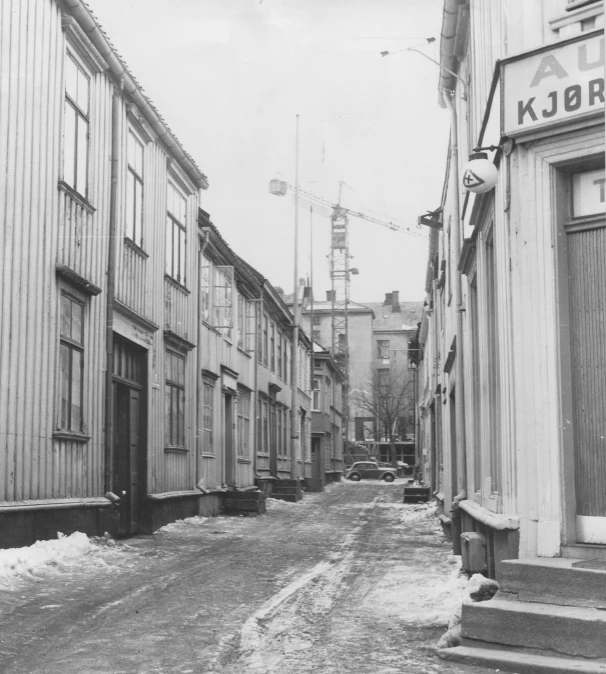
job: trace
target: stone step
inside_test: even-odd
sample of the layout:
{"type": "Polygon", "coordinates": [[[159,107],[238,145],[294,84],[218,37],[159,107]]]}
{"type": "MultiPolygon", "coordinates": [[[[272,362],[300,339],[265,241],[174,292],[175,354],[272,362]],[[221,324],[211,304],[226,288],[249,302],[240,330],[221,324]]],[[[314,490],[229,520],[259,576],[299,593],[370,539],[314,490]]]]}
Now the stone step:
{"type": "Polygon", "coordinates": [[[502,649],[487,649],[463,646],[453,648],[438,650],[440,659],[520,674],[570,674],[578,672],[582,674],[606,674],[606,662],[541,655],[527,652],[518,652],[502,649]]]}
{"type": "Polygon", "coordinates": [[[274,486],[273,490],[273,497],[277,494],[296,494],[301,493],[301,490],[296,487],[292,487],[280,485],[278,486],[274,486]]]}
{"type": "Polygon", "coordinates": [[[593,608],[526,602],[503,599],[498,596],[488,601],[462,605],[462,636],[468,646],[468,640],[474,645],[481,646],[481,642],[515,647],[540,649],[566,656],[596,658],[606,658],[606,612],[593,608]]]}
{"type": "Polygon", "coordinates": [[[299,493],[295,494],[278,494],[274,493],[273,498],[290,502],[297,502],[302,500],[302,494],[299,493]]]}
{"type": "Polygon", "coordinates": [[[504,560],[501,565],[500,585],[502,593],[514,593],[522,601],[602,608],[606,608],[606,567],[603,562],[568,558],[543,558],[530,560],[504,560]]]}
{"type": "Polygon", "coordinates": [[[274,485],[280,486],[281,485],[291,487],[296,487],[301,488],[301,481],[297,479],[278,479],[274,481],[274,485]]]}

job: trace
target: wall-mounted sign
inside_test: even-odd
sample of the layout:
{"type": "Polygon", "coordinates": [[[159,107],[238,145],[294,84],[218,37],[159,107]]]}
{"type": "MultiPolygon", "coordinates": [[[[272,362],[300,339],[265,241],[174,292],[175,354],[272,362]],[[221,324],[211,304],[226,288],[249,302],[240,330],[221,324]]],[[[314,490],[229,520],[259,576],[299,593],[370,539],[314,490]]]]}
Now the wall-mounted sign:
{"type": "Polygon", "coordinates": [[[580,217],[602,213],[606,212],[606,198],[605,191],[606,174],[604,169],[574,174],[572,178],[573,194],[573,217],[580,217]]]}
{"type": "Polygon", "coordinates": [[[604,37],[603,33],[577,37],[502,61],[502,135],[512,137],[598,113],[604,109],[604,37]]]}

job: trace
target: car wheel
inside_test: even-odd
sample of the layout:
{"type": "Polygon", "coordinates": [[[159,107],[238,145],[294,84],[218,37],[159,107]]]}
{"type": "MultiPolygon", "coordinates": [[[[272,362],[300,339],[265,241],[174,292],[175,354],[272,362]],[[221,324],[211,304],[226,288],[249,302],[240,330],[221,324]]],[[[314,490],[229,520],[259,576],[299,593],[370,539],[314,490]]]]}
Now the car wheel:
{"type": "Polygon", "coordinates": [[[355,481],[360,481],[361,478],[359,473],[352,473],[349,477],[350,480],[355,481]]]}
{"type": "Polygon", "coordinates": [[[394,475],[390,473],[386,473],[383,477],[383,480],[386,482],[393,482],[395,478],[394,479],[394,475]]]}

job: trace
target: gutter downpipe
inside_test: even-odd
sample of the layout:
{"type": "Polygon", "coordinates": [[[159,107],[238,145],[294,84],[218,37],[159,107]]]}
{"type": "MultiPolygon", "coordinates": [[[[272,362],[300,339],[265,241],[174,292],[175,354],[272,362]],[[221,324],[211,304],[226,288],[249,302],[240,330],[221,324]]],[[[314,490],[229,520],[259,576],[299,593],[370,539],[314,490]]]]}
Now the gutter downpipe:
{"type": "Polygon", "coordinates": [[[112,455],[114,428],[113,418],[114,408],[113,373],[114,350],[113,335],[113,306],[115,291],[117,210],[116,200],[117,196],[119,151],[120,147],[120,137],[118,123],[120,112],[121,91],[123,90],[123,79],[119,79],[119,85],[115,87],[112,99],[112,127],[110,181],[110,203],[108,249],[107,275],[106,314],[106,370],[105,393],[105,459],[104,488],[105,494],[112,491],[112,455]]]}
{"type": "MultiPolygon", "coordinates": [[[[455,273],[454,296],[456,311],[456,347],[455,370],[456,421],[456,451],[457,485],[458,492],[453,499],[453,509],[458,510],[458,505],[460,501],[467,499],[467,473],[464,392],[463,343],[463,317],[461,273],[456,269],[455,273]]],[[[451,260],[458,266],[461,250],[461,232],[459,186],[458,140],[457,125],[457,114],[449,91],[442,90],[443,100],[450,113],[451,121],[451,161],[453,186],[452,191],[452,211],[454,216],[452,222],[451,253],[451,260]]]]}

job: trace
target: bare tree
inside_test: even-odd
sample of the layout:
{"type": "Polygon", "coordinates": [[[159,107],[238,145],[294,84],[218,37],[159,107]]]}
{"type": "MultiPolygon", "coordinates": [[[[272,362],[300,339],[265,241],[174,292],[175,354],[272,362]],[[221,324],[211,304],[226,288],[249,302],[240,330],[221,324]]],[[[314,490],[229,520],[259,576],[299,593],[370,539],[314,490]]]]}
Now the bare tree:
{"type": "Polygon", "coordinates": [[[406,368],[379,368],[372,370],[363,390],[358,390],[353,394],[354,402],[360,410],[364,410],[374,419],[376,439],[390,444],[390,457],[392,466],[397,467],[397,457],[395,442],[406,437],[407,431],[414,423],[414,387],[413,380],[406,368]]]}

